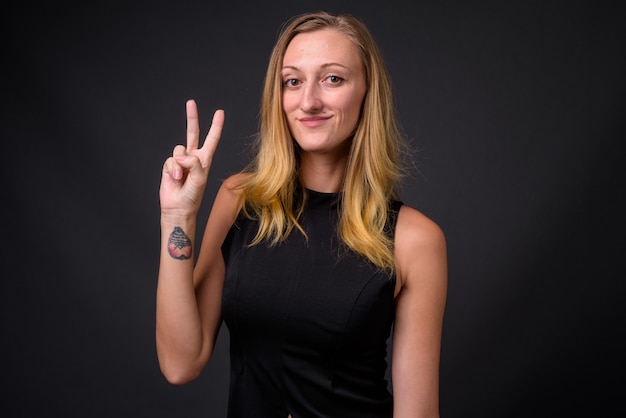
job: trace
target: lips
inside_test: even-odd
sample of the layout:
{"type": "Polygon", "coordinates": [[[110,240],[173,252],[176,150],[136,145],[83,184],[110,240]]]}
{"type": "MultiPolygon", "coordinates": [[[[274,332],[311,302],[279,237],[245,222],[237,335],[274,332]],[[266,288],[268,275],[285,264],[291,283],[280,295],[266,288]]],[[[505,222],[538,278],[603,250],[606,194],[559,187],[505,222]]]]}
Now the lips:
{"type": "Polygon", "coordinates": [[[313,117],[307,117],[299,118],[298,121],[303,125],[307,127],[312,128],[320,126],[324,124],[331,117],[327,117],[315,116],[313,117]]]}

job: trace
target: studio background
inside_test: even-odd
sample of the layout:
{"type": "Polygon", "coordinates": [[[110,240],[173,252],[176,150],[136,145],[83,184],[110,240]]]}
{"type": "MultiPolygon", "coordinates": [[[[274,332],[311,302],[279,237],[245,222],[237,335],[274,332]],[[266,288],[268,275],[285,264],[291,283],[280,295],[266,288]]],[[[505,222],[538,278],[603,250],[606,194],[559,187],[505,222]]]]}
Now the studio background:
{"type": "Polygon", "coordinates": [[[403,200],[435,220],[444,230],[448,239],[449,281],[441,364],[441,411],[444,418],[491,417],[623,416],[624,256],[623,154],[625,96],[624,9],[619,2],[476,1],[386,2],[311,1],[225,2],[208,1],[146,2],[20,3],[3,13],[2,148],[2,261],[1,300],[3,415],[14,417],[225,417],[228,388],[228,332],[223,326],[212,361],[198,380],[181,387],[170,386],[159,372],[154,343],[155,294],[159,251],[159,186],[162,164],[176,144],[185,142],[185,99],[194,98],[198,102],[202,132],[206,133],[214,109],[223,107],[227,118],[198,221],[201,232],[219,181],[243,167],[256,129],[261,87],[269,54],[281,24],[295,14],[317,10],[353,13],[365,21],[377,39],[391,73],[400,123],[413,146],[415,167],[403,190],[403,200]]]}

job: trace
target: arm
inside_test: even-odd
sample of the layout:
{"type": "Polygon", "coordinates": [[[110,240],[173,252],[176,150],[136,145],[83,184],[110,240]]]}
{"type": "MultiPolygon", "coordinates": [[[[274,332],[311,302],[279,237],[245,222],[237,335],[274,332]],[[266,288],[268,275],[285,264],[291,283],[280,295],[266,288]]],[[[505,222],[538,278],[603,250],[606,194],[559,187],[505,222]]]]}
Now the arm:
{"type": "Polygon", "coordinates": [[[403,206],[399,213],[395,242],[395,255],[399,290],[396,297],[396,313],[393,337],[392,368],[392,378],[394,394],[394,418],[439,418],[439,372],[442,326],[447,290],[447,261],[445,237],[440,228],[432,221],[416,210],[403,206]]]}
{"type": "Polygon", "coordinates": [[[173,156],[167,159],[164,165],[160,191],[161,217],[161,246],[156,306],[156,345],[160,367],[167,380],[174,384],[181,384],[196,378],[211,355],[221,320],[220,316],[221,290],[224,267],[219,248],[229,226],[224,208],[233,202],[223,186],[215,201],[207,226],[211,231],[206,238],[207,246],[199,251],[205,267],[194,272],[194,254],[196,218],[206,183],[211,161],[220,136],[224,117],[222,111],[216,111],[212,125],[202,148],[198,148],[199,132],[197,109],[193,100],[187,104],[187,146],[178,145],[174,150],[173,156]]]}

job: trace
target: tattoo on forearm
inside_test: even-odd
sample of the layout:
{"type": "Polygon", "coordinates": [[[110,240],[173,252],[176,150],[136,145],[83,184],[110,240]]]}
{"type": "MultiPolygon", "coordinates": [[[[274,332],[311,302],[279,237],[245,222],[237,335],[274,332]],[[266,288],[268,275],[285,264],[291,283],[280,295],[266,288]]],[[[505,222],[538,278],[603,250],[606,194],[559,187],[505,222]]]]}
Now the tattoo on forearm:
{"type": "Polygon", "coordinates": [[[175,259],[182,260],[186,260],[191,258],[192,252],[192,246],[190,238],[186,235],[182,228],[178,227],[174,227],[174,229],[170,235],[167,248],[170,256],[175,259]]]}

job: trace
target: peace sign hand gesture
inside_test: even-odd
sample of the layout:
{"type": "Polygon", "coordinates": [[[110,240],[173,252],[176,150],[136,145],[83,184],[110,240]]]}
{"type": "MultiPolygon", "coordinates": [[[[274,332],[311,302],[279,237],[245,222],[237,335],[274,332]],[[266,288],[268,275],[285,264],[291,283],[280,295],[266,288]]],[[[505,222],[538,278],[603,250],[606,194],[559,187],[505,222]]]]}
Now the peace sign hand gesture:
{"type": "Polygon", "coordinates": [[[161,214],[167,216],[195,216],[199,209],[206,184],[211,162],[221,136],[224,120],[224,110],[216,110],[213,117],[212,123],[203,145],[199,149],[199,126],[197,106],[194,100],[188,100],[186,104],[187,126],[187,146],[177,145],[173,151],[173,155],[166,160],[163,166],[160,195],[161,214]]]}

